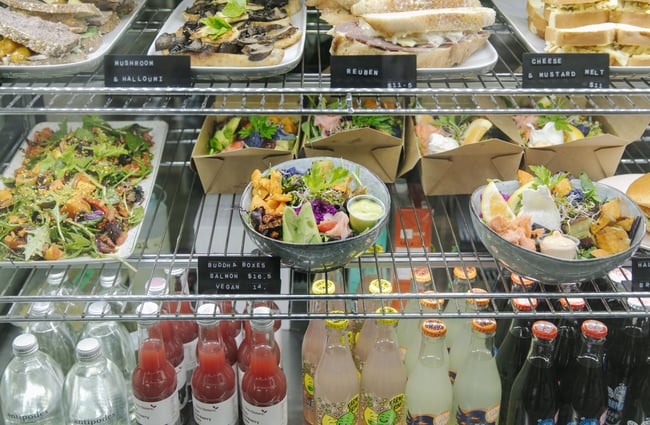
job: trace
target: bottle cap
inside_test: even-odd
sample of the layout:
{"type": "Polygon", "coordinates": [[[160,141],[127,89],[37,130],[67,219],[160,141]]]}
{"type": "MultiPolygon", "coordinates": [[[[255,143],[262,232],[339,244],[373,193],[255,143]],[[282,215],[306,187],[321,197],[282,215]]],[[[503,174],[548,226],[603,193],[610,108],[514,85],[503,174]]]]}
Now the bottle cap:
{"type": "Polygon", "coordinates": [[[17,336],[13,341],[12,346],[12,350],[15,355],[24,354],[29,354],[38,350],[39,346],[36,337],[32,334],[28,333],[24,333],[17,336]]]}
{"type": "Polygon", "coordinates": [[[46,282],[50,285],[60,285],[63,281],[66,275],[66,270],[50,270],[47,275],[46,280],[46,282]]]}
{"type": "Polygon", "coordinates": [[[512,305],[516,310],[523,311],[530,311],[537,307],[538,303],[537,298],[512,298],[512,305]]]}
{"type": "Polygon", "coordinates": [[[97,357],[101,352],[101,346],[99,342],[96,338],[85,338],[81,340],[77,343],[76,350],[76,355],[79,360],[87,359],[91,359],[97,357]]]}
{"type": "Polygon", "coordinates": [[[368,289],[371,294],[392,294],[392,283],[385,279],[374,279],[369,283],[369,287],[368,289]]]}
{"type": "Polygon", "coordinates": [[[429,282],[432,280],[431,277],[430,271],[428,267],[414,267],[412,271],[412,276],[415,280],[416,282],[423,283],[429,282]]]}
{"type": "MultiPolygon", "coordinates": [[[[326,326],[330,328],[337,329],[343,329],[347,328],[349,324],[349,320],[343,318],[339,319],[335,319],[330,317],[330,318],[326,319],[325,322],[326,326]]],[[[343,314],[344,314],[344,312],[339,310],[335,310],[330,312],[330,315],[343,314]]]]}
{"type": "Polygon", "coordinates": [[[531,286],[535,284],[534,280],[520,275],[515,273],[511,273],[510,278],[511,282],[516,285],[519,285],[525,287],[527,289],[531,286]]]}
{"type": "Polygon", "coordinates": [[[196,311],[197,317],[197,324],[205,326],[212,325],[218,323],[220,320],[213,316],[216,314],[220,314],[220,310],[218,306],[214,303],[204,303],[199,306],[196,311]]]}
{"type": "MultiPolygon", "coordinates": [[[[376,313],[380,314],[384,314],[388,315],[393,314],[397,314],[398,312],[395,308],[387,306],[383,307],[381,307],[376,310],[376,313]]],[[[395,318],[384,317],[382,318],[377,319],[377,322],[382,324],[389,325],[393,325],[397,323],[399,319],[395,318]]]]}
{"type": "Polygon", "coordinates": [[[539,320],[532,324],[531,329],[533,335],[540,339],[547,340],[552,340],[556,338],[558,333],[557,327],[551,322],[543,320],[539,320]]]}
{"type": "Polygon", "coordinates": [[[109,288],[120,285],[122,282],[121,276],[116,270],[110,269],[105,269],[100,272],[99,280],[100,286],[104,288],[109,288]]]}
{"type": "Polygon", "coordinates": [[[560,303],[563,308],[570,311],[579,311],[584,309],[586,305],[584,298],[572,297],[569,298],[560,298],[560,303]]]}
{"type": "Polygon", "coordinates": [[[158,314],[160,309],[159,308],[158,304],[157,304],[153,302],[144,302],[137,306],[136,311],[137,315],[148,316],[154,316],[158,314]]]}
{"type": "Polygon", "coordinates": [[[264,306],[260,306],[253,309],[253,318],[250,322],[252,327],[258,330],[264,330],[270,327],[273,328],[274,321],[271,317],[271,308],[264,306]]]}
{"type": "Polygon", "coordinates": [[[39,316],[46,316],[50,311],[52,306],[50,302],[37,302],[32,304],[30,310],[29,310],[32,315],[39,316]]]}
{"type": "Polygon", "coordinates": [[[166,275],[177,276],[181,276],[185,273],[186,269],[184,268],[180,268],[176,267],[178,268],[171,268],[173,269],[166,268],[165,267],[164,272],[166,275]]]}
{"type": "Polygon", "coordinates": [[[496,330],[496,320],[491,318],[476,318],[472,320],[472,328],[477,331],[481,333],[494,333],[496,330]]]}
{"type": "Polygon", "coordinates": [[[101,316],[111,314],[112,310],[110,306],[107,302],[103,301],[97,301],[90,304],[87,309],[87,315],[92,316],[101,316]]]}
{"type": "MultiPolygon", "coordinates": [[[[424,307],[435,309],[444,305],[444,299],[428,298],[422,298],[424,299],[420,299],[420,304],[424,307]]],[[[436,292],[434,291],[428,290],[430,291],[424,291],[424,294],[436,294],[436,292]]]]}
{"type": "Polygon", "coordinates": [[[149,280],[145,286],[147,295],[156,296],[166,295],[168,293],[167,282],[164,278],[158,277],[154,277],[149,280]]]}
{"type": "MultiPolygon", "coordinates": [[[[487,306],[489,303],[489,298],[467,298],[466,301],[470,304],[476,304],[476,306],[481,307],[487,306]]],[[[468,291],[468,293],[479,294],[487,294],[487,290],[480,288],[473,288],[468,291]]]]}
{"type": "Polygon", "coordinates": [[[602,339],[606,337],[608,332],[607,326],[603,323],[597,320],[590,319],[584,321],[581,326],[581,330],[584,335],[591,338],[598,339],[602,339]]]}
{"type": "Polygon", "coordinates": [[[335,294],[336,290],[336,286],[334,282],[330,280],[326,279],[319,279],[314,281],[312,285],[312,294],[318,295],[335,294]]]}
{"type": "Polygon", "coordinates": [[[453,272],[453,274],[456,278],[466,280],[472,280],[476,278],[477,274],[476,268],[474,267],[454,267],[453,272]]]}
{"type": "Polygon", "coordinates": [[[650,298],[645,297],[641,298],[635,297],[630,297],[627,299],[627,303],[630,308],[635,311],[645,311],[650,309],[650,298]]]}
{"type": "Polygon", "coordinates": [[[442,320],[434,319],[428,319],[424,320],[421,326],[421,330],[424,335],[431,337],[441,337],[446,335],[447,329],[446,325],[442,320]]]}

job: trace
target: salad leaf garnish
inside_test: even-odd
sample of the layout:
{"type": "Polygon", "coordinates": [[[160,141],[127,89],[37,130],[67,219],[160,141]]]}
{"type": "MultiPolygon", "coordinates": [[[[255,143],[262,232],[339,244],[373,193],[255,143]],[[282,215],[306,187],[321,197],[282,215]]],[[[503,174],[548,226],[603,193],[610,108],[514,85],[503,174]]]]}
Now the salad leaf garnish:
{"type": "Polygon", "coordinates": [[[557,173],[553,174],[547,167],[541,166],[530,165],[529,169],[530,168],[534,175],[536,185],[544,185],[552,190],[559,181],[567,177],[569,173],[557,173]]]}
{"type": "Polygon", "coordinates": [[[216,39],[222,36],[232,29],[232,26],[224,19],[215,15],[210,17],[205,17],[200,19],[199,23],[203,25],[199,31],[198,30],[196,35],[209,37],[213,39],[216,39]]]}
{"type": "Polygon", "coordinates": [[[323,168],[321,162],[315,161],[308,173],[303,176],[303,180],[312,193],[316,193],[327,189],[338,184],[344,183],[349,174],[348,170],[342,167],[323,168]]]}
{"type": "Polygon", "coordinates": [[[596,194],[596,187],[586,173],[582,172],[579,177],[583,191],[583,195],[586,200],[591,200],[599,204],[602,200],[601,197],[596,194]]]}
{"type": "Polygon", "coordinates": [[[253,133],[257,131],[262,139],[271,139],[276,132],[278,128],[269,120],[267,116],[250,116],[250,126],[241,128],[238,133],[240,137],[245,138],[249,137],[253,133]]]}
{"type": "Polygon", "coordinates": [[[230,0],[222,10],[222,14],[227,17],[234,18],[238,17],[242,15],[246,12],[246,0],[230,0]]]}

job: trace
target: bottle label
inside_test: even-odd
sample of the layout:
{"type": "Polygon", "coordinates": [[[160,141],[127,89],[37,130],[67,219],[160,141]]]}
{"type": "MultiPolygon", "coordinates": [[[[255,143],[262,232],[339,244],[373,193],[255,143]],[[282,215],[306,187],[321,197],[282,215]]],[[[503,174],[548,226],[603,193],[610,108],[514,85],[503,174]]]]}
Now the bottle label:
{"type": "Polygon", "coordinates": [[[18,424],[24,424],[41,423],[42,421],[53,420],[63,420],[60,410],[57,416],[46,409],[41,411],[36,411],[32,413],[19,412],[11,413],[9,412],[5,414],[5,418],[13,423],[18,424]]]}
{"type": "Polygon", "coordinates": [[[458,424],[475,425],[495,425],[499,416],[500,404],[496,404],[488,409],[463,409],[459,406],[456,415],[456,420],[458,424]]]}
{"type": "Polygon", "coordinates": [[[399,394],[390,399],[380,397],[374,394],[366,392],[362,390],[360,401],[360,415],[362,415],[364,425],[374,425],[378,424],[387,425],[392,425],[398,423],[398,418],[404,418],[405,400],[405,394],[399,394]]]}
{"type": "Polygon", "coordinates": [[[632,420],[628,420],[626,424],[624,425],[650,425],[650,418],[644,420],[640,423],[638,423],[632,420]]]}
{"type": "Polygon", "coordinates": [[[357,421],[357,415],[359,408],[359,395],[357,395],[347,402],[329,402],[326,400],[319,399],[318,408],[316,413],[317,421],[314,425],[356,425],[357,421]]]}
{"type": "Polygon", "coordinates": [[[193,397],[193,407],[194,419],[197,425],[204,425],[208,424],[217,425],[237,425],[238,421],[238,396],[236,390],[231,397],[224,401],[219,403],[204,403],[193,397]]]}
{"type": "Polygon", "coordinates": [[[139,400],[136,398],[134,402],[135,410],[136,422],[141,425],[176,425],[180,419],[180,409],[179,402],[176,392],[169,397],[163,400],[156,402],[148,402],[139,400]]]}
{"type": "Polygon", "coordinates": [[[113,421],[118,419],[116,413],[114,411],[103,414],[101,417],[85,418],[70,418],[68,423],[75,425],[98,424],[96,425],[113,423],[113,421]]]}
{"type": "Polygon", "coordinates": [[[451,383],[454,384],[457,373],[457,371],[453,370],[449,370],[448,373],[450,380],[451,383]]]}
{"type": "Polygon", "coordinates": [[[288,414],[287,397],[285,396],[283,400],[272,406],[255,406],[247,402],[243,396],[242,398],[242,417],[244,425],[288,425],[288,414]]]}
{"type": "Polygon", "coordinates": [[[446,410],[437,415],[429,414],[424,414],[413,416],[412,412],[408,412],[406,420],[407,425],[447,425],[450,418],[450,410],[446,410]]]}
{"type": "Polygon", "coordinates": [[[304,361],[302,366],[303,386],[303,405],[304,409],[314,412],[314,380],[313,375],[315,367],[311,362],[304,361]]]}
{"type": "Polygon", "coordinates": [[[621,420],[624,406],[625,398],[627,391],[627,387],[625,383],[620,383],[614,388],[608,387],[608,408],[607,412],[606,423],[610,425],[618,425],[621,420]]]}
{"type": "Polygon", "coordinates": [[[177,391],[179,402],[180,407],[183,408],[187,404],[188,398],[186,384],[186,376],[183,362],[181,362],[175,369],[177,380],[177,391]]]}

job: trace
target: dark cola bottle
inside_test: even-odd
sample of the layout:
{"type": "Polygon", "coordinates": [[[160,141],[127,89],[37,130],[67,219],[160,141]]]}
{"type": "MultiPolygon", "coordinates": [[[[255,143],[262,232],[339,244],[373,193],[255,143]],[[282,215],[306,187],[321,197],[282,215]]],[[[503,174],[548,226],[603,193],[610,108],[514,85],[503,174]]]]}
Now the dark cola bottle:
{"type": "Polygon", "coordinates": [[[623,409],[621,424],[626,425],[650,425],[650,362],[646,359],[636,370],[631,379],[627,393],[626,402],[623,409]]]}
{"type": "Polygon", "coordinates": [[[574,365],[565,378],[561,381],[561,386],[568,386],[569,402],[561,406],[557,424],[562,425],[603,425],[606,415],[608,398],[603,361],[604,345],[607,334],[607,328],[605,324],[597,320],[586,320],[581,324],[582,344],[574,365]]]}
{"type": "Polygon", "coordinates": [[[510,394],[506,419],[502,424],[509,425],[554,425],[559,408],[558,393],[558,387],[553,366],[553,362],[555,342],[558,332],[557,327],[549,321],[535,321],[532,326],[532,343],[524,365],[514,380],[510,394]]]}

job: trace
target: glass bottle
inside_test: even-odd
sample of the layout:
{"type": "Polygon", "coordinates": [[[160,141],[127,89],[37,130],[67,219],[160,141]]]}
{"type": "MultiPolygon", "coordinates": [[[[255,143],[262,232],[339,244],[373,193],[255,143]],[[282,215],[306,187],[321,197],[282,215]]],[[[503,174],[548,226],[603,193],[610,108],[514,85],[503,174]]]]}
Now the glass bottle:
{"type": "Polygon", "coordinates": [[[126,385],[122,372],[114,363],[103,355],[100,342],[94,338],[84,338],[77,343],[76,352],[77,361],[66,376],[63,392],[63,403],[68,424],[92,424],[125,425],[130,423],[126,385]]]}
{"type": "Polygon", "coordinates": [[[540,320],[533,323],[532,328],[532,343],[525,362],[512,384],[506,418],[503,425],[554,425],[559,408],[558,393],[558,387],[553,368],[553,360],[555,341],[558,333],[557,328],[552,322],[540,320]]]}
{"type": "MultiPolygon", "coordinates": [[[[557,323],[558,332],[558,336],[556,340],[554,358],[554,364],[556,375],[556,379],[560,385],[560,390],[568,387],[561,385],[562,380],[569,375],[569,371],[576,359],[580,346],[581,337],[580,324],[579,320],[571,316],[562,316],[557,323]]],[[[564,312],[578,312],[584,310],[586,304],[584,298],[572,297],[567,298],[560,298],[560,303],[561,307],[564,312]]],[[[566,397],[561,394],[561,402],[569,402],[568,395],[566,397]]]]}
{"type": "MultiPolygon", "coordinates": [[[[159,326],[164,343],[164,347],[167,358],[175,369],[177,376],[177,391],[179,399],[181,411],[181,420],[182,424],[186,424],[192,408],[187,406],[188,400],[187,379],[187,375],[185,371],[185,348],[173,320],[160,320],[159,326]]],[[[169,294],[169,281],[160,277],[154,277],[149,280],[145,286],[147,295],[154,297],[161,297],[169,294]]],[[[176,312],[175,307],[170,305],[168,301],[163,302],[155,301],[159,306],[159,312],[173,314],[176,312]]]]}
{"type": "MultiPolygon", "coordinates": [[[[301,351],[302,365],[302,377],[303,413],[305,421],[309,424],[313,424],[315,416],[314,393],[314,374],[326,345],[326,339],[327,333],[324,319],[311,319],[303,336],[301,351]]],[[[333,281],[320,279],[313,282],[311,292],[314,297],[311,302],[310,309],[310,313],[325,313],[327,308],[325,300],[317,300],[319,295],[331,294],[335,293],[336,287],[333,281]]]]}
{"type": "MultiPolygon", "coordinates": [[[[121,273],[117,269],[105,268],[101,270],[98,280],[99,286],[95,295],[105,295],[126,296],[129,294],[129,290],[124,284],[121,273]]],[[[125,300],[116,300],[108,302],[111,306],[112,311],[118,314],[127,313],[131,313],[128,309],[128,302],[125,300]]]]}
{"type": "Polygon", "coordinates": [[[632,377],[626,396],[626,404],[625,402],[621,423],[625,425],[650,425],[650,363],[647,358],[636,370],[632,377]]]}
{"type": "MultiPolygon", "coordinates": [[[[419,351],[419,341],[416,343],[415,341],[421,333],[420,329],[421,319],[418,317],[414,318],[401,318],[397,325],[396,332],[399,344],[402,351],[402,359],[406,358],[409,347],[415,346],[417,351],[419,351]]],[[[428,267],[414,267],[411,274],[410,285],[410,294],[418,294],[432,290],[432,281],[430,271],[428,267]]],[[[420,300],[416,298],[409,298],[402,310],[403,313],[420,313],[420,300]]]]}
{"type": "Polygon", "coordinates": [[[19,335],[13,340],[12,349],[14,357],[10,360],[3,373],[0,383],[0,405],[2,412],[2,416],[6,425],[21,425],[28,423],[39,425],[60,425],[64,423],[64,411],[61,397],[64,381],[64,376],[62,370],[52,357],[40,351],[37,338],[33,334],[25,333],[19,335]]]}
{"type": "MultiPolygon", "coordinates": [[[[251,354],[253,347],[253,334],[250,320],[243,321],[244,337],[237,351],[237,371],[239,386],[241,390],[241,382],[245,373],[249,369],[251,354]]],[[[272,347],[274,351],[277,365],[280,365],[281,359],[281,354],[279,345],[275,339],[272,347]]],[[[263,309],[268,309],[269,313],[271,310],[267,307],[259,307],[263,309]]],[[[242,395],[240,390],[240,401],[241,403],[242,395]]],[[[263,312],[268,310],[259,310],[263,312]]]]}
{"type": "MultiPolygon", "coordinates": [[[[515,378],[524,364],[529,351],[532,337],[531,328],[533,319],[527,318],[516,317],[511,323],[509,330],[502,344],[495,357],[495,361],[498,369],[501,382],[501,390],[500,423],[505,423],[511,388],[515,378]]],[[[513,298],[511,301],[513,312],[529,312],[533,310],[537,307],[537,300],[528,298],[513,298]]]]}
{"type": "MultiPolygon", "coordinates": [[[[510,273],[510,292],[513,294],[519,294],[533,292],[537,287],[537,282],[534,280],[515,273],[510,273]]],[[[495,336],[495,348],[499,349],[510,328],[512,322],[512,318],[497,319],[497,330],[495,336]]],[[[512,311],[512,298],[508,298],[506,305],[501,309],[504,311],[512,311]]]]}
{"type": "Polygon", "coordinates": [[[75,359],[75,338],[71,327],[69,323],[65,321],[48,320],[48,317],[55,312],[54,307],[50,302],[37,302],[32,304],[30,311],[31,316],[36,320],[29,323],[27,327],[26,332],[33,334],[38,340],[40,351],[44,352],[50,355],[62,369],[64,374],[68,372],[74,363],[75,359]]]}
{"type": "MultiPolygon", "coordinates": [[[[452,383],[454,383],[458,371],[463,367],[466,358],[469,352],[472,332],[472,318],[470,316],[459,318],[449,318],[445,317],[445,322],[448,328],[448,337],[450,330],[454,332],[451,336],[454,341],[450,342],[447,338],[447,346],[449,351],[450,361],[449,375],[452,383]]],[[[483,311],[489,306],[489,298],[466,298],[463,305],[463,309],[458,312],[460,314],[483,311]]],[[[481,288],[474,288],[468,291],[470,294],[480,295],[488,292],[481,288]]],[[[447,307],[444,312],[448,312],[447,307]]],[[[456,314],[455,310],[452,314],[456,314]]]]}
{"type": "Polygon", "coordinates": [[[213,303],[201,304],[197,310],[197,321],[199,325],[199,343],[197,347],[198,364],[194,370],[191,381],[192,389],[194,420],[198,425],[209,424],[234,425],[238,424],[238,400],[237,381],[235,371],[226,359],[224,343],[222,337],[222,329],[214,315],[219,313],[218,307],[213,303]]]}
{"type": "Polygon", "coordinates": [[[416,425],[424,423],[443,425],[448,423],[452,406],[453,396],[453,388],[448,376],[448,355],[445,342],[446,326],[441,320],[427,319],[422,322],[421,328],[422,336],[418,359],[411,373],[409,373],[405,391],[407,416],[406,421],[407,425],[416,425]]]}
{"type": "MultiPolygon", "coordinates": [[[[466,293],[472,290],[475,286],[477,273],[475,267],[454,267],[452,272],[453,276],[448,288],[450,292],[457,293],[466,293]]],[[[469,333],[471,319],[446,317],[445,322],[447,329],[446,339],[448,350],[452,347],[460,330],[469,333]]],[[[474,310],[468,306],[469,299],[459,298],[453,298],[448,300],[445,306],[444,313],[452,315],[474,310]]]]}
{"type": "MultiPolygon", "coordinates": [[[[353,425],[357,423],[358,419],[360,384],[358,374],[347,339],[347,330],[350,323],[347,319],[331,319],[326,319],[326,338],[325,349],[316,368],[314,376],[314,393],[315,409],[314,424],[337,424],[341,423],[353,425]]],[[[335,310],[330,313],[333,315],[344,312],[335,310]]]]}
{"type": "Polygon", "coordinates": [[[110,305],[103,301],[97,301],[90,304],[87,309],[87,316],[88,320],[81,334],[81,338],[96,338],[101,345],[103,356],[112,361],[122,373],[124,381],[130,385],[126,385],[130,416],[135,419],[135,409],[131,383],[131,376],[136,364],[135,350],[129,333],[126,328],[122,323],[110,320],[95,320],[112,313],[110,305]]]}
{"type": "Polygon", "coordinates": [[[501,397],[501,385],[495,360],[493,356],[494,342],[494,336],[496,329],[496,320],[489,318],[477,318],[472,320],[472,332],[469,351],[465,362],[458,372],[453,387],[453,404],[451,424],[480,425],[493,425],[498,423],[501,397]]]}
{"type": "MultiPolygon", "coordinates": [[[[413,339],[406,352],[405,365],[407,373],[408,377],[415,367],[420,356],[420,351],[423,337],[422,324],[425,320],[420,318],[420,332],[413,339]]],[[[423,314],[428,313],[435,313],[444,307],[444,299],[428,298],[422,298],[420,302],[423,314]]],[[[445,351],[443,359],[448,371],[450,366],[449,354],[445,345],[445,351]]],[[[437,294],[432,291],[426,291],[425,293],[434,296],[437,294]]],[[[445,326],[445,336],[446,334],[446,324],[445,326]]]]}
{"type": "MultiPolygon", "coordinates": [[[[376,340],[377,332],[377,324],[375,320],[366,319],[364,320],[355,345],[353,354],[358,370],[362,371],[366,359],[376,340]]],[[[384,279],[373,279],[368,286],[368,293],[373,295],[388,294],[392,294],[393,290],[392,283],[384,279]]],[[[367,311],[374,312],[383,305],[387,305],[390,301],[383,299],[366,299],[364,302],[367,311]]]]}
{"type": "Polygon", "coordinates": [[[395,326],[398,320],[389,316],[397,313],[397,310],[391,307],[381,307],[375,311],[379,314],[385,314],[385,317],[376,320],[376,338],[361,372],[361,384],[359,410],[360,423],[364,425],[372,425],[378,423],[387,423],[400,425],[405,423],[405,392],[407,377],[402,361],[398,343],[396,337],[395,326]]]}
{"type": "MultiPolygon", "coordinates": [[[[219,322],[222,329],[222,336],[226,337],[227,336],[231,337],[235,342],[235,350],[243,337],[242,332],[242,321],[238,319],[223,319],[219,322]]],[[[225,314],[237,314],[234,302],[229,300],[222,300],[217,302],[219,309],[225,314]]]]}
{"type": "MultiPolygon", "coordinates": [[[[649,331],[649,317],[642,317],[631,316],[624,319],[622,326],[606,353],[606,378],[608,389],[608,408],[606,425],[619,425],[627,398],[627,392],[633,375],[641,364],[645,361],[647,352],[646,348],[649,331]]],[[[637,313],[645,311],[645,307],[641,299],[635,297],[627,298],[627,304],[631,311],[637,313]]]]}
{"type": "Polygon", "coordinates": [[[253,311],[254,318],[251,320],[252,348],[250,355],[250,364],[243,377],[241,384],[242,402],[241,411],[244,425],[263,424],[288,425],[287,388],[286,378],[284,373],[277,363],[274,333],[274,321],[271,317],[271,309],[267,307],[256,307],[253,311]]]}
{"type": "Polygon", "coordinates": [[[152,302],[146,302],[138,306],[136,313],[148,319],[137,321],[139,346],[138,353],[138,363],[132,374],[132,385],[136,409],[136,422],[141,425],[180,425],[180,405],[177,390],[177,374],[175,368],[167,359],[160,321],[156,319],[159,313],[159,306],[152,302]]]}
{"type": "MultiPolygon", "coordinates": [[[[77,289],[69,277],[66,269],[50,269],[47,274],[45,286],[40,290],[40,295],[51,296],[70,296],[76,293],[77,289]]],[[[53,311],[59,314],[68,316],[75,315],[82,315],[84,307],[82,302],[62,301],[52,302],[53,311]]],[[[78,335],[84,324],[82,321],[68,321],[73,336],[76,341],[78,335]]],[[[73,348],[73,361],[74,359],[74,346],[73,348]]]]}
{"type": "Polygon", "coordinates": [[[602,322],[595,320],[586,320],[581,324],[582,340],[581,347],[574,367],[569,374],[568,379],[562,381],[561,385],[570,385],[570,400],[568,404],[561,406],[558,423],[574,425],[589,425],[604,424],[607,410],[608,397],[607,388],[603,366],[603,350],[608,328],[602,322]]]}

